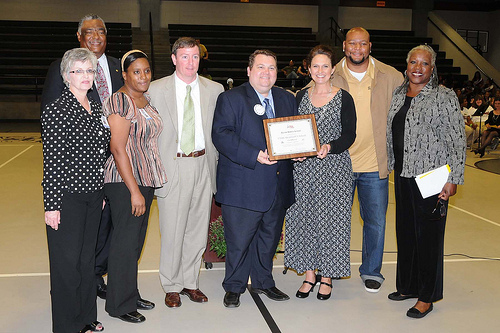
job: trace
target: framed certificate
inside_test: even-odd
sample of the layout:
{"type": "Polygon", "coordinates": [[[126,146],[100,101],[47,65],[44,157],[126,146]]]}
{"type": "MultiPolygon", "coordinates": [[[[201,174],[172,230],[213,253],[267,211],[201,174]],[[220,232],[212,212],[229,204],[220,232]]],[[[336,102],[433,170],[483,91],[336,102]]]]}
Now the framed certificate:
{"type": "Polygon", "coordinates": [[[311,156],[316,156],[320,148],[317,128],[314,114],[267,119],[263,120],[267,146],[270,160],[276,160],[287,159],[311,156]]]}

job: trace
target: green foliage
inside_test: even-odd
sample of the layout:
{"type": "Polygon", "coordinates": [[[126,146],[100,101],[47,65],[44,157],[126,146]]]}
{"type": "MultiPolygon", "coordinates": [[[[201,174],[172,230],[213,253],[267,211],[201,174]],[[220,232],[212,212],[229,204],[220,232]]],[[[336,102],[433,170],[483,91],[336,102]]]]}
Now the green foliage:
{"type": "Polygon", "coordinates": [[[222,258],[226,256],[226,242],[224,236],[224,230],[222,216],[219,216],[218,218],[210,222],[209,229],[209,240],[210,250],[216,253],[217,257],[222,258]]]}

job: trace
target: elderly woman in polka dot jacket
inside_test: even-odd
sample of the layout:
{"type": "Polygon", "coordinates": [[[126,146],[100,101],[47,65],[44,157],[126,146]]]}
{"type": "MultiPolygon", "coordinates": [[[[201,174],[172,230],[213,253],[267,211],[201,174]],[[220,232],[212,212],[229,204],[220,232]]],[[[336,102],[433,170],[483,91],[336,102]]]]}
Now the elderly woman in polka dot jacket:
{"type": "Polygon", "coordinates": [[[106,152],[110,137],[109,127],[101,111],[100,105],[87,97],[87,92],[92,86],[97,66],[97,59],[91,51],[83,48],[76,48],[66,52],[61,63],[60,71],[66,86],[59,98],[46,106],[41,118],[44,162],[43,167],[43,191],[49,253],[53,332],[79,332],[102,331],[103,327],[97,320],[96,294],[94,268],[96,242],[104,195],[103,185],[103,168],[106,158],[106,152]]]}

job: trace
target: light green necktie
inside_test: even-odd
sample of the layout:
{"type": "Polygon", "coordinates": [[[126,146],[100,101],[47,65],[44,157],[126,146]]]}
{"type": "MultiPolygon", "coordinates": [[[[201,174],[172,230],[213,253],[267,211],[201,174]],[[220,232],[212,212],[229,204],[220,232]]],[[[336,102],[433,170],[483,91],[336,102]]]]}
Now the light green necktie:
{"type": "Polygon", "coordinates": [[[186,89],[187,89],[186,96],[184,102],[183,125],[182,130],[180,149],[187,155],[194,151],[195,143],[195,115],[194,104],[193,100],[191,96],[191,86],[187,84],[186,89]]]}

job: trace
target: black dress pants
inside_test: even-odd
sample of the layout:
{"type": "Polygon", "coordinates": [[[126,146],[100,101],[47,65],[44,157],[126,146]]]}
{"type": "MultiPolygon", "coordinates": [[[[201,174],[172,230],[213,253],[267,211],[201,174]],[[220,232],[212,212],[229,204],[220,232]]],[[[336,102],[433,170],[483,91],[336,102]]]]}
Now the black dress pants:
{"type": "Polygon", "coordinates": [[[225,277],[222,285],[226,292],[244,293],[250,275],[253,287],[263,289],[274,287],[275,283],[272,274],[273,260],[280,237],[286,212],[277,189],[274,202],[268,212],[261,212],[225,205],[221,206],[227,250],[225,261],[225,277]]]}
{"type": "Polygon", "coordinates": [[[104,190],[83,194],[75,194],[64,192],[62,200],[60,223],[58,230],[53,229],[47,225],[47,232],[50,266],[50,276],[53,331],[57,333],[76,332],[97,319],[96,294],[94,269],[95,263],[95,251],[97,235],[102,209],[104,190]]]}
{"type": "Polygon", "coordinates": [[[124,182],[119,183],[109,183],[105,184],[105,192],[106,196],[110,202],[113,230],[108,262],[108,280],[106,304],[105,310],[112,316],[119,316],[137,310],[137,300],[139,296],[137,285],[138,263],[144,244],[148,223],[150,208],[154,194],[154,188],[139,186],[141,192],[145,199],[146,211],[142,216],[136,217],[132,213],[130,193],[124,182]]]}
{"type": "MultiPolygon", "coordinates": [[[[397,266],[396,287],[398,292],[405,295],[418,295],[419,300],[428,303],[437,301],[443,298],[443,257],[446,216],[440,218],[439,208],[433,213],[438,201],[438,195],[433,196],[423,199],[414,179],[401,177],[395,174],[396,220],[396,231],[398,252],[397,259],[397,266]]],[[[448,202],[446,200],[445,205],[447,211],[448,202]]]]}
{"type": "Polygon", "coordinates": [[[106,203],[104,208],[102,212],[97,239],[96,249],[95,266],[96,284],[99,285],[104,283],[103,275],[107,274],[108,268],[108,261],[109,251],[111,240],[113,228],[111,218],[111,213],[110,209],[109,200],[106,199],[106,203]]]}

